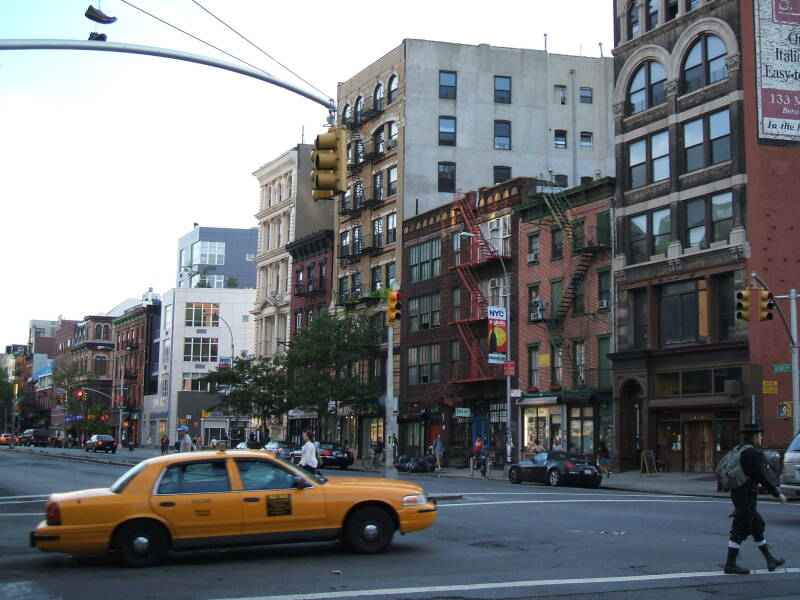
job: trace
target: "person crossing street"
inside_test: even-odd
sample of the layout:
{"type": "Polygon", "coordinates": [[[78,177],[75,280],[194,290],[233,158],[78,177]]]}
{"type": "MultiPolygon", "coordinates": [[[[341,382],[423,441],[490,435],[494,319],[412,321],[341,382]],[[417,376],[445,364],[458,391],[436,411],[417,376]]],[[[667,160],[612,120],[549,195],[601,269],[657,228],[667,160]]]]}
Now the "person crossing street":
{"type": "Polygon", "coordinates": [[[729,492],[734,506],[733,521],[729,539],[727,557],[724,568],[725,574],[749,574],[749,570],[738,565],[737,560],[741,545],[748,536],[752,535],[759,549],[766,559],[768,571],[773,571],[786,562],[783,558],[777,558],[773,555],[764,535],[765,523],[757,509],[757,494],[759,485],[763,487],[783,504],[788,500],[776,487],[768,469],[765,457],[759,448],[762,443],[762,428],[756,424],[746,424],[742,430],[743,445],[747,446],[741,453],[741,466],[747,479],[745,483],[729,492]]]}

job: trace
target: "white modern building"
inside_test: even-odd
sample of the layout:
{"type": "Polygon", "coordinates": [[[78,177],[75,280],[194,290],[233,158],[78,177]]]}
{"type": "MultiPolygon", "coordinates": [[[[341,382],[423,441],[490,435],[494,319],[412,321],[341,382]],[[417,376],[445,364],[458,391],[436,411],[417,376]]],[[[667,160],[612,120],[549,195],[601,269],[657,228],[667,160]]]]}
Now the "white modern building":
{"type": "Polygon", "coordinates": [[[188,425],[191,436],[202,436],[206,442],[212,438],[223,439],[235,436],[248,425],[232,422],[229,412],[215,408],[220,403],[218,395],[210,393],[200,379],[204,374],[216,370],[221,363],[230,363],[233,357],[252,353],[254,349],[252,318],[249,312],[256,297],[256,289],[175,288],[162,295],[161,332],[159,339],[160,353],[158,394],[145,398],[145,416],[150,421],[144,425],[154,441],[160,439],[159,431],[165,431],[174,443],[177,425],[188,425]]]}

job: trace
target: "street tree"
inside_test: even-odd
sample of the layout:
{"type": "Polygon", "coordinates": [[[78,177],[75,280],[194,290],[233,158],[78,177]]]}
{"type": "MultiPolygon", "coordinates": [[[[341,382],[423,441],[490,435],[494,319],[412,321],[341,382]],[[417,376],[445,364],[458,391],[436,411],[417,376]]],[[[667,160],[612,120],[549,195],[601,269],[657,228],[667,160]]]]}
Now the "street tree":
{"type": "Polygon", "coordinates": [[[377,398],[382,390],[368,377],[370,360],[378,360],[381,340],[381,329],[372,314],[366,311],[341,315],[318,315],[295,336],[284,358],[288,379],[288,400],[291,405],[315,410],[321,414],[331,409],[349,406],[357,414],[370,414],[377,409],[377,398]]]}
{"type": "Polygon", "coordinates": [[[80,431],[86,430],[90,420],[90,408],[89,397],[87,393],[79,389],[86,380],[88,375],[81,367],[79,363],[75,361],[70,363],[65,367],[56,369],[53,374],[54,386],[63,390],[63,398],[62,402],[65,412],[73,418],[73,427],[80,431]]]}
{"type": "Polygon", "coordinates": [[[225,395],[221,396],[216,408],[230,411],[232,416],[254,418],[264,424],[274,417],[282,415],[293,407],[288,404],[286,371],[280,359],[275,360],[249,355],[249,356],[235,358],[232,368],[226,365],[221,365],[215,370],[204,376],[201,381],[212,384],[212,389],[216,391],[225,390],[225,395]]]}

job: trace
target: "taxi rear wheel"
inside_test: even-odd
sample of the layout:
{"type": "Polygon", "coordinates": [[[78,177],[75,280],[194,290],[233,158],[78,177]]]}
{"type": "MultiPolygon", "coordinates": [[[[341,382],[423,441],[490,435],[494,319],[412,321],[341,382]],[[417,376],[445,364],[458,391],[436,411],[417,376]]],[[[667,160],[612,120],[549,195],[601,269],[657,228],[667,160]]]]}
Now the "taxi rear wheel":
{"type": "Polygon", "coordinates": [[[125,565],[132,567],[146,567],[160,562],[166,553],[167,549],[167,538],[162,528],[155,523],[141,522],[133,522],[123,525],[118,531],[115,537],[115,547],[125,565]]]}
{"type": "Polygon", "coordinates": [[[349,548],[355,552],[363,554],[368,554],[381,552],[387,548],[391,541],[394,533],[394,524],[392,519],[385,510],[375,507],[364,507],[356,510],[348,519],[345,526],[345,540],[349,548]]]}

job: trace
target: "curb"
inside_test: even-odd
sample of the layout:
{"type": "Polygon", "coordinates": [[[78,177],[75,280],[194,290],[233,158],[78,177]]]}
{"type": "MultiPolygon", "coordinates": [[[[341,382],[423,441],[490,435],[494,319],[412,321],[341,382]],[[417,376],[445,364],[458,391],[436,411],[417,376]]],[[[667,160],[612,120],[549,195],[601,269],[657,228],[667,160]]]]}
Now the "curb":
{"type": "Polygon", "coordinates": [[[36,456],[57,458],[95,464],[103,464],[117,466],[129,467],[134,466],[146,458],[136,462],[125,462],[116,460],[105,460],[88,456],[74,456],[69,454],[61,453],[38,452],[31,450],[14,447],[14,451],[36,456]]]}

